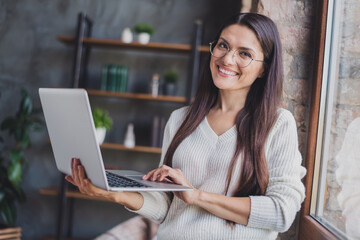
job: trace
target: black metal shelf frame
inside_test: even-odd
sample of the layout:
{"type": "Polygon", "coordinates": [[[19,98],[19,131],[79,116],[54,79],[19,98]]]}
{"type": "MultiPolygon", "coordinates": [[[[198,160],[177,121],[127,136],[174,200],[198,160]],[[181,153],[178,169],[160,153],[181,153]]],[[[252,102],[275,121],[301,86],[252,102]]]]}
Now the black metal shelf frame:
{"type": "MultiPolygon", "coordinates": [[[[85,45],[83,41],[83,37],[91,37],[93,22],[87,15],[79,12],[76,32],[75,36],[76,36],[74,44],[74,54],[72,70],[72,87],[74,88],[85,87],[87,69],[91,47],[90,45],[85,45]]],[[[194,26],[193,40],[191,44],[192,48],[190,53],[189,74],[186,85],[186,96],[187,104],[190,104],[192,98],[193,98],[199,74],[200,58],[201,54],[199,50],[201,43],[203,29],[202,28],[202,21],[196,20],[194,26]]],[[[65,179],[65,175],[61,173],[60,188],[60,193],[58,197],[57,227],[56,236],[56,240],[61,240],[64,230],[65,213],[67,213],[67,226],[66,237],[71,238],[72,234],[74,198],[66,198],[66,191],[68,190],[69,184],[65,179]]]]}

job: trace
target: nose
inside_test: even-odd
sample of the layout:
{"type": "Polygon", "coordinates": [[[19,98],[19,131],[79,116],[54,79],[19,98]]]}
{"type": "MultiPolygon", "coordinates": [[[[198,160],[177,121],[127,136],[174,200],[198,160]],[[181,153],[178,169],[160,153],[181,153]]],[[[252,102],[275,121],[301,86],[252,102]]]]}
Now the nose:
{"type": "Polygon", "coordinates": [[[231,65],[229,64],[235,65],[236,63],[236,54],[235,56],[236,50],[231,50],[227,52],[223,57],[223,61],[225,65],[231,65]]]}

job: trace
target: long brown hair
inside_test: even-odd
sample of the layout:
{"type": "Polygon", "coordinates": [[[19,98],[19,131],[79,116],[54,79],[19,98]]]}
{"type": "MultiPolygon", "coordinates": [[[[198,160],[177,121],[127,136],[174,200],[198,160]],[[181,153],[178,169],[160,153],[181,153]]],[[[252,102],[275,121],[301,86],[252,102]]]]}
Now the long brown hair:
{"type": "MultiPolygon", "coordinates": [[[[257,78],[251,86],[246,98],[245,105],[238,113],[235,120],[236,124],[237,134],[236,150],[230,164],[228,172],[225,193],[228,192],[233,170],[237,160],[241,152],[242,156],[240,182],[233,196],[264,195],[268,184],[269,171],[265,157],[265,143],[270,131],[276,120],[278,115],[277,110],[280,104],[281,100],[283,78],[282,75],[282,66],[281,47],[279,35],[277,28],[273,21],[267,17],[256,13],[240,13],[230,18],[222,27],[217,35],[216,40],[220,37],[222,31],[227,27],[234,24],[238,24],[247,27],[255,33],[261,45],[264,56],[264,72],[261,78],[257,78]]],[[[164,160],[165,165],[172,166],[172,159],[175,151],[182,141],[194,131],[203,120],[210,110],[216,103],[218,96],[218,88],[213,84],[210,68],[210,53],[207,64],[202,73],[194,100],[190,106],[183,122],[173,139],[166,153],[164,160]]]]}

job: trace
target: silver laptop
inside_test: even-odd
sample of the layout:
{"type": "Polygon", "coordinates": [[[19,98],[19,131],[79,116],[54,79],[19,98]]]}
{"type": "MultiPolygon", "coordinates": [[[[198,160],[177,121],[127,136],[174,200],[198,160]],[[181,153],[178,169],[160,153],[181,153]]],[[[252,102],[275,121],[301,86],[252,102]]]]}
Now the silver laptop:
{"type": "Polygon", "coordinates": [[[145,181],[142,180],[143,173],[129,170],[105,170],[99,145],[96,139],[93,119],[87,92],[83,89],[40,88],[39,93],[47,127],[57,167],[59,171],[65,174],[71,175],[71,158],[79,158],[86,171],[87,176],[95,186],[108,190],[115,191],[180,191],[191,190],[191,188],[169,183],[145,181]]]}

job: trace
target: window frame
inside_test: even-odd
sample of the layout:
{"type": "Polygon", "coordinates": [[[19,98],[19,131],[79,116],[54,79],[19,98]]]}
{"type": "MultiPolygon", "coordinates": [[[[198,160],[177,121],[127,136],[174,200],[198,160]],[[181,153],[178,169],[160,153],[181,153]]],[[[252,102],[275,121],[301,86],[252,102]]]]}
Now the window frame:
{"type": "Polygon", "coordinates": [[[311,97],[309,119],[309,124],[307,140],[307,146],[305,162],[305,166],[307,170],[307,174],[304,180],[306,191],[306,197],[302,205],[301,213],[300,214],[298,239],[305,240],[339,239],[336,236],[314,218],[310,215],[311,211],[311,203],[313,190],[314,178],[315,177],[314,173],[316,161],[317,140],[319,128],[321,97],[323,81],[324,62],[326,37],[327,21],[329,6],[328,0],[318,0],[315,14],[316,18],[315,23],[315,36],[314,49],[319,49],[314,51],[314,68],[313,79],[311,87],[312,90],[311,97]]]}

